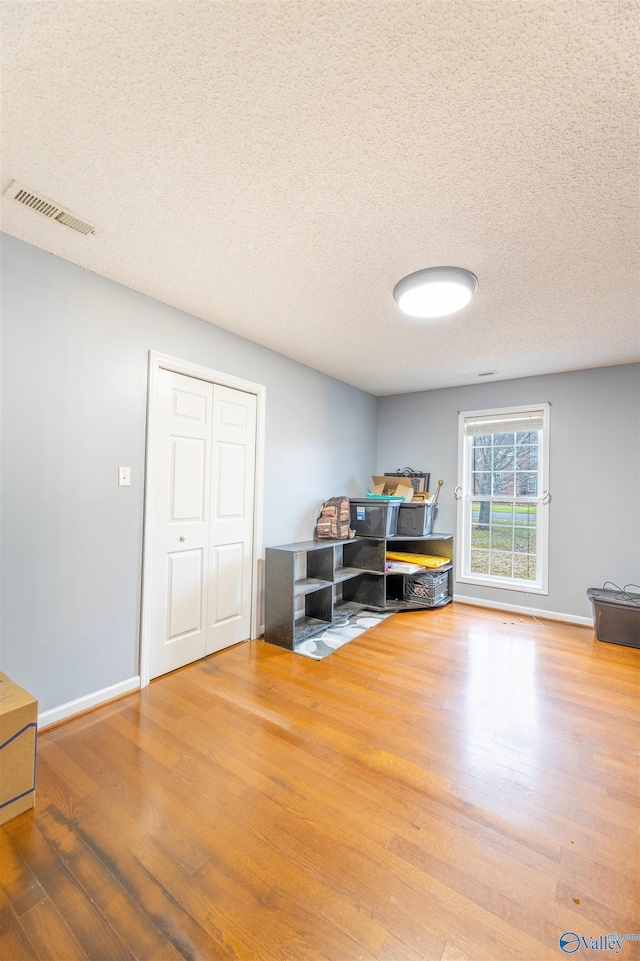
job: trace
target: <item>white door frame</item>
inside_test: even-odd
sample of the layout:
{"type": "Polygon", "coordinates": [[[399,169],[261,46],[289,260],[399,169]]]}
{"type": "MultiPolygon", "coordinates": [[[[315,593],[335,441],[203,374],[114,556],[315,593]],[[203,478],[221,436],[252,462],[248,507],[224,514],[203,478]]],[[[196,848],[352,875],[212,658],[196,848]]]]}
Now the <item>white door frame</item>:
{"type": "Polygon", "coordinates": [[[154,489],[159,371],[164,369],[256,395],[257,410],[252,562],[252,575],[250,637],[255,638],[260,637],[259,600],[260,584],[259,580],[260,562],[262,555],[262,512],[264,481],[264,447],[266,387],[262,385],[194,363],[150,350],[148,366],[148,390],[144,500],[144,515],[141,618],[139,670],[142,688],[148,685],[150,680],[151,624],[151,585],[153,545],[154,489]]]}

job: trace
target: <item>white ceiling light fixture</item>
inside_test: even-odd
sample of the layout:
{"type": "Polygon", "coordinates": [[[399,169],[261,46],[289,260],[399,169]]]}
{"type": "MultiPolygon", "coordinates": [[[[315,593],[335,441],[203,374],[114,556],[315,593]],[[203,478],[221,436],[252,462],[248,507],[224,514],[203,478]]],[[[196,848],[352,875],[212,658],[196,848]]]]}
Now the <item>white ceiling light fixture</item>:
{"type": "Polygon", "coordinates": [[[478,286],[477,276],[467,269],[449,266],[424,268],[409,274],[397,283],[393,291],[393,295],[400,309],[409,316],[421,318],[432,318],[445,316],[459,311],[469,303],[478,286]]]}

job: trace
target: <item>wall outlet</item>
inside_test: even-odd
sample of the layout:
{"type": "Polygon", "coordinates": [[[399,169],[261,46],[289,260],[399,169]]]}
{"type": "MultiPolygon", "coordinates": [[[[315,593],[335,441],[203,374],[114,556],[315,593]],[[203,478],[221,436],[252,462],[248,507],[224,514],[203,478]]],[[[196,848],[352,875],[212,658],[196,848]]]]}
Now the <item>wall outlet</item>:
{"type": "Polygon", "coordinates": [[[131,486],[131,475],[129,467],[118,467],[118,486],[131,486]]]}

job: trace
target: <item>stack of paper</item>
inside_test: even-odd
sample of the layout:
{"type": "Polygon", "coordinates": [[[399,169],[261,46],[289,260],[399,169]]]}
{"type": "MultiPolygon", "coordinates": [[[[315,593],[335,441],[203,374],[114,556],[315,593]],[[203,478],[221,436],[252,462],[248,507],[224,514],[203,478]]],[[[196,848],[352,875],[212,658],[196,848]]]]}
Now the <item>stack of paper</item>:
{"type": "Polygon", "coordinates": [[[386,567],[388,573],[411,574],[426,571],[425,567],[420,565],[407,562],[397,561],[387,561],[386,567]]]}

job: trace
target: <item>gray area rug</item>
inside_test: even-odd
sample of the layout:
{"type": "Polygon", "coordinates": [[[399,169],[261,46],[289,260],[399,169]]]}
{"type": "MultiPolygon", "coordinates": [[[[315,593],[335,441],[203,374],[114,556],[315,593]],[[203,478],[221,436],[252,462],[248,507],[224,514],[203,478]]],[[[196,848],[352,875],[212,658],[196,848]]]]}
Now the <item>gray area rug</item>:
{"type": "Polygon", "coordinates": [[[392,614],[359,609],[352,612],[343,614],[340,620],[322,633],[313,637],[297,643],[294,648],[294,652],[315,660],[321,660],[351,641],[377,625],[392,614]]]}

